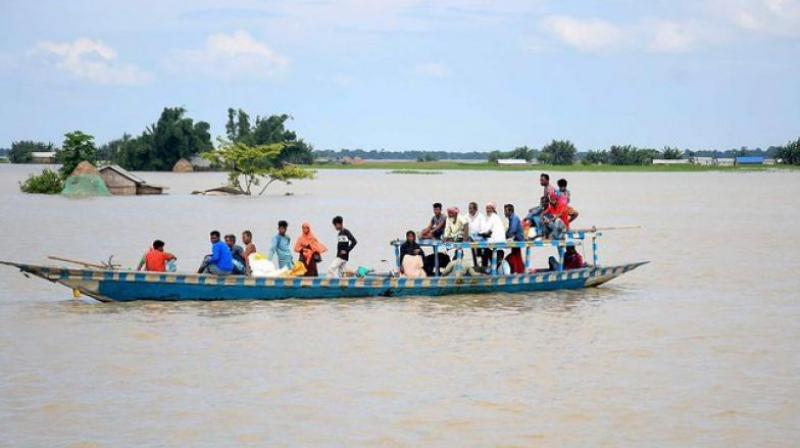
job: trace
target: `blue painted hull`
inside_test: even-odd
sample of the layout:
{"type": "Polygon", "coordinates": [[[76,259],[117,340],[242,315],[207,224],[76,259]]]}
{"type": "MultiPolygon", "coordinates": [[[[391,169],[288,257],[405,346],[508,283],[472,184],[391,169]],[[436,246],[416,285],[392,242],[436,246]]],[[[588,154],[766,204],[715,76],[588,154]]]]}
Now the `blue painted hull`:
{"type": "Polygon", "coordinates": [[[366,297],[437,296],[458,294],[525,293],[597,286],[642,265],[646,262],[607,267],[592,267],[562,272],[548,272],[505,276],[455,277],[436,277],[421,279],[374,277],[339,279],[315,278],[258,278],[239,276],[220,277],[202,274],[145,273],[87,269],[70,269],[5,262],[0,262],[18,268],[22,271],[63,285],[102,301],[128,301],[145,300],[168,301],[203,300],[257,300],[357,298],[366,297]]]}

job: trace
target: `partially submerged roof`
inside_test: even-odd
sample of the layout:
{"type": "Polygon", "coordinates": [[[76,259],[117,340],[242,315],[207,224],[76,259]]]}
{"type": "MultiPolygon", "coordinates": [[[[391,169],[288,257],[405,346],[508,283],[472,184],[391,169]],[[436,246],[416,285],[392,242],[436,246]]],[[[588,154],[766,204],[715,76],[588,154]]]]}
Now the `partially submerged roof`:
{"type": "Polygon", "coordinates": [[[141,184],[142,185],[146,184],[146,181],[131,173],[120,166],[115,164],[108,164],[110,165],[105,165],[99,168],[99,171],[102,172],[106,170],[111,170],[116,172],[120,175],[128,179],[137,184],[141,184]]]}

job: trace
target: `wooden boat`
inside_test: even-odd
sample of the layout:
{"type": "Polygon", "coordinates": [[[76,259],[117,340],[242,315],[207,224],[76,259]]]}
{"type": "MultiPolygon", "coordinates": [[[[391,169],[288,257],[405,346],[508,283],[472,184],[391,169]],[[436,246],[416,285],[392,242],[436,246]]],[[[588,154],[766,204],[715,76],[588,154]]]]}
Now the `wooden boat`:
{"type": "MultiPolygon", "coordinates": [[[[243,276],[219,276],[207,274],[136,272],[91,267],[69,268],[0,261],[0,263],[18,268],[22,272],[69,287],[75,292],[106,302],[113,301],[153,300],[160,301],[209,300],[258,300],[422,296],[437,296],[458,294],[514,293],[575,289],[598,286],[647,263],[638,262],[614,266],[599,266],[597,262],[597,232],[592,232],[593,264],[581,269],[563,270],[563,254],[566,247],[581,245],[589,233],[581,231],[568,233],[564,239],[498,243],[422,241],[420,245],[438,251],[444,249],[462,253],[473,248],[490,249],[496,261],[497,250],[517,248],[525,250],[526,265],[530,265],[531,248],[550,247],[557,249],[560,259],[559,270],[500,276],[493,268],[491,275],[434,277],[411,279],[388,274],[346,278],[319,278],[300,277],[266,278],[243,276]]],[[[393,241],[397,257],[399,265],[399,241],[393,241]]]]}

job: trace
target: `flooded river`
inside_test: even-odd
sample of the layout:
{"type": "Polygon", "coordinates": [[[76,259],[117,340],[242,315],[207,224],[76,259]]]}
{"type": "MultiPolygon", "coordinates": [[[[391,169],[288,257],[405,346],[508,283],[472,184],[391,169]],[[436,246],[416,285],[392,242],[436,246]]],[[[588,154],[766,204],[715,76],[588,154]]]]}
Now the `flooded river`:
{"type": "MultiPolygon", "coordinates": [[[[601,288],[559,293],[333,301],[105,304],[71,297],[70,290],[0,268],[0,446],[116,447],[121,446],[794,446],[800,438],[800,243],[796,233],[800,219],[800,172],[699,173],[568,173],[574,204],[581,214],[576,226],[641,224],[642,230],[607,232],[602,239],[600,263],[651,260],[650,264],[601,288]]],[[[467,201],[513,203],[526,210],[540,196],[536,173],[449,172],[439,175],[394,175],[381,171],[320,171],[316,180],[272,187],[264,197],[231,198],[190,196],[190,191],[222,184],[222,174],[141,173],[151,183],[170,187],[168,196],[81,199],[19,194],[18,182],[37,167],[0,165],[0,224],[3,259],[42,262],[49,254],[96,261],[109,257],[130,268],[154,238],[163,239],[183,270],[194,270],[208,249],[208,232],[214,228],[229,234],[252,229],[259,249],[266,250],[279,218],[289,220],[292,236],[306,220],[329,247],[335,244],[330,219],[339,213],[359,241],[350,264],[384,269],[391,254],[389,240],[426,224],[434,200],[466,209],[467,201]]]]}

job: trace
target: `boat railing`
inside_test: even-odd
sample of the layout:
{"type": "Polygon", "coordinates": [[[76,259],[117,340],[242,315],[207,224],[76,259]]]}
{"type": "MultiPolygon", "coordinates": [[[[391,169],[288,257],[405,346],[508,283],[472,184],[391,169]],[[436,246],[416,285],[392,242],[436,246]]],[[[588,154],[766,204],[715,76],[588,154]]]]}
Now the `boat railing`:
{"type": "MultiPolygon", "coordinates": [[[[531,249],[550,247],[557,249],[559,257],[558,262],[558,271],[564,271],[564,255],[567,247],[578,247],[583,246],[586,239],[591,238],[593,260],[594,266],[598,265],[598,253],[597,238],[603,234],[595,229],[589,229],[564,232],[559,239],[544,239],[540,238],[517,241],[512,240],[493,242],[482,240],[459,241],[447,240],[424,239],[417,242],[420,247],[431,247],[434,254],[438,254],[441,248],[446,251],[455,250],[455,261],[461,260],[464,250],[473,250],[478,249],[491,251],[492,255],[491,275],[497,276],[497,251],[505,249],[525,249],[524,262],[526,270],[531,269],[531,249]]],[[[389,243],[394,246],[397,268],[401,267],[401,259],[400,248],[405,241],[397,238],[389,243]]],[[[440,273],[439,256],[434,256],[434,272],[440,273]]]]}

